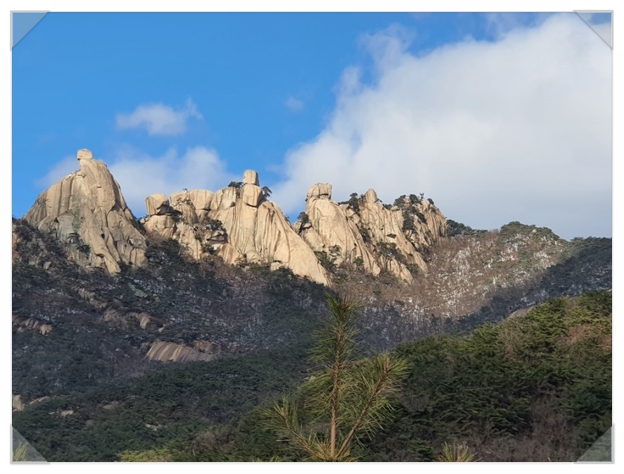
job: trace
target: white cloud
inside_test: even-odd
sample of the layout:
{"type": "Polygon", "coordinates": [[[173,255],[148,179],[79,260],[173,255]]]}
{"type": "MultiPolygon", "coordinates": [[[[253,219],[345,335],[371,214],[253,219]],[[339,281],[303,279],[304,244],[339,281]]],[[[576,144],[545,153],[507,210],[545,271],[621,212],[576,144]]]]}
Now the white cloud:
{"type": "Polygon", "coordinates": [[[176,111],[172,107],[159,103],[145,104],[139,105],[131,114],[118,114],[116,118],[116,124],[119,129],[128,129],[145,128],[149,135],[156,135],[171,136],[180,135],[185,132],[188,119],[192,117],[200,120],[204,117],[198,112],[196,105],[189,98],[184,107],[176,111]]]}
{"type": "Polygon", "coordinates": [[[530,26],[534,26],[539,25],[552,15],[552,13],[542,12],[498,12],[496,13],[484,13],[483,15],[486,21],[486,31],[499,40],[504,38],[506,34],[515,29],[530,26]]]}
{"type": "Polygon", "coordinates": [[[79,170],[79,164],[75,155],[70,155],[65,157],[51,168],[46,175],[36,180],[35,185],[40,188],[46,188],[50,186],[54,183],[62,179],[73,172],[79,170]]]}
{"type": "Polygon", "coordinates": [[[163,193],[167,195],[185,189],[208,189],[213,191],[226,186],[228,182],[241,178],[227,172],[226,165],[219,157],[217,151],[202,146],[198,146],[188,149],[180,156],[175,148],[170,148],[163,156],[155,157],[146,154],[140,150],[130,147],[119,149],[108,168],[120,185],[127,203],[137,217],[145,214],[145,198],[149,195],[156,193],[163,193]]]}
{"type": "Polygon", "coordinates": [[[274,199],[290,214],[302,209],[307,187],[317,182],[332,182],[335,200],[346,199],[351,192],[363,193],[372,186],[385,202],[392,202],[398,195],[423,192],[432,198],[448,217],[478,228],[496,228],[512,220],[549,227],[564,237],[611,234],[611,50],[573,13],[545,17],[536,28],[508,28],[498,42],[477,42],[471,39],[439,48],[420,58],[408,52],[404,34],[397,29],[383,32],[365,41],[375,64],[374,83],[363,83],[358,66],[348,67],[336,89],[336,107],[324,130],[314,139],[288,151],[284,165],[285,180],[273,187],[274,199]]]}
{"type": "Polygon", "coordinates": [[[299,112],[303,110],[304,106],[305,105],[303,101],[292,96],[289,96],[285,102],[285,106],[290,110],[294,112],[299,112]]]}

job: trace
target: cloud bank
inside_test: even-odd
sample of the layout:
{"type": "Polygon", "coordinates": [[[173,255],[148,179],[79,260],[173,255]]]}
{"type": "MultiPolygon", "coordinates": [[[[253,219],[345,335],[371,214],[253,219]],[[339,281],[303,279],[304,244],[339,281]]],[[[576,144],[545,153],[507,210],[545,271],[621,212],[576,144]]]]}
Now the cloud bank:
{"type": "Polygon", "coordinates": [[[198,111],[196,106],[189,98],[184,107],[179,110],[175,110],[171,107],[161,103],[147,104],[139,105],[131,114],[118,114],[116,118],[116,124],[118,129],[145,129],[150,136],[171,136],[182,135],[186,130],[187,122],[190,118],[203,119],[202,115],[198,111]]]}
{"type": "Polygon", "coordinates": [[[477,228],[494,229],[512,220],[549,227],[563,237],[611,235],[611,86],[612,68],[611,49],[575,14],[552,15],[531,28],[502,25],[496,42],[478,42],[471,39],[441,47],[422,56],[409,52],[410,32],[395,27],[363,39],[373,63],[372,80],[364,83],[362,67],[347,67],[336,89],[336,108],[319,136],[290,150],[285,158],[283,181],[273,187],[273,197],[289,214],[302,210],[307,187],[317,182],[332,182],[335,200],[374,187],[383,201],[391,203],[398,195],[423,192],[434,200],[447,217],[477,228]]]}

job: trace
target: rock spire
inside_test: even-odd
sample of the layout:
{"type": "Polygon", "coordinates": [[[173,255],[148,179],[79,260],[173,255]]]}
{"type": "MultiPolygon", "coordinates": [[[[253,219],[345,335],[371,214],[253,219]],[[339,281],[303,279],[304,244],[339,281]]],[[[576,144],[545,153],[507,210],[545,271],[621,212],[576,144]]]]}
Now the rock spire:
{"type": "Polygon", "coordinates": [[[273,202],[268,200],[264,189],[260,187],[257,171],[246,170],[241,185],[233,185],[219,190],[215,193],[205,190],[193,190],[172,194],[170,201],[162,194],[150,195],[146,200],[148,216],[144,223],[145,229],[166,238],[174,238],[197,259],[208,253],[219,255],[229,264],[250,263],[270,264],[271,270],[286,266],[296,274],[325,285],[329,283],[327,274],[312,250],[294,230],[279,207],[273,202]]]}
{"type": "Polygon", "coordinates": [[[122,195],[120,187],[102,161],[95,160],[90,150],[82,149],[76,153],[80,169],[52,185],[49,189],[40,194],[35,203],[24,217],[27,222],[42,231],[54,234],[66,247],[70,258],[81,265],[104,268],[112,274],[120,271],[119,262],[131,265],[142,265],[145,261],[146,240],[136,227],[136,222],[122,195]]]}

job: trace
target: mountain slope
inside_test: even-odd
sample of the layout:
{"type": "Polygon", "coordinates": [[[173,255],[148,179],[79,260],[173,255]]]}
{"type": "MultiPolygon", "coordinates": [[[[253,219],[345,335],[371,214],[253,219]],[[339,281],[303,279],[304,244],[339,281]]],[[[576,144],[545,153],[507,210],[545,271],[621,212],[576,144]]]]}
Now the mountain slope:
{"type": "MultiPolygon", "coordinates": [[[[172,377],[198,377],[203,368],[221,378],[226,367],[242,368],[255,359],[269,375],[273,366],[296,372],[296,378],[284,373],[279,386],[287,388],[300,379],[307,364],[301,351],[311,344],[313,331],[325,313],[325,292],[355,295],[362,303],[361,341],[364,351],[395,350],[400,343],[417,341],[431,334],[469,333],[482,324],[526,314],[533,307],[553,297],[576,296],[586,291],[611,289],[611,239],[561,239],[549,229],[513,222],[496,231],[477,231],[445,218],[433,202],[414,195],[400,196],[393,205],[379,203],[373,189],[344,203],[331,202],[331,185],[318,183],[309,190],[306,211],[291,228],[278,206],[267,199],[271,191],[260,187],[256,173],[248,170],[242,180],[218,191],[194,190],[146,198],[147,218],[137,222],[126,206],[119,187],[106,168],[85,149],[79,152],[80,169],[43,192],[24,219],[13,220],[13,314],[13,389],[16,420],[41,420],[31,412],[45,396],[60,418],[49,425],[64,429],[92,419],[90,414],[60,416],[95,393],[108,393],[107,397],[133,411],[131,399],[124,398],[134,380],[157,380],[163,370],[172,377]]],[[[249,395],[250,403],[233,410],[231,400],[219,399],[213,410],[229,415],[208,417],[197,425],[180,429],[195,437],[197,430],[241,416],[265,398],[253,395],[255,387],[272,385],[247,374],[239,388],[249,395]]],[[[149,420],[142,436],[149,442],[128,445],[126,449],[152,449],[178,437],[175,425],[167,435],[145,435],[160,430],[149,420]]],[[[197,404],[178,413],[174,390],[162,400],[180,418],[195,412],[197,404]]],[[[93,451],[71,452],[71,442],[61,456],[82,460],[95,455],[93,451]]],[[[107,427],[107,408],[92,406],[107,427]]],[[[114,459],[112,448],[97,453],[98,459],[114,459]]],[[[282,389],[275,385],[266,396],[282,389]]],[[[92,442],[105,436],[99,431],[92,442]]]]}
{"type": "MultiPolygon", "coordinates": [[[[410,374],[395,402],[399,412],[385,430],[363,445],[356,454],[364,461],[431,461],[445,442],[465,442],[483,461],[575,461],[611,424],[611,292],[592,292],[576,298],[553,299],[524,315],[496,325],[486,325],[466,336],[434,336],[401,345],[393,355],[404,357],[410,365],[410,374]]],[[[306,378],[308,344],[241,356],[212,362],[162,366],[154,373],[119,381],[78,394],[60,396],[37,402],[14,414],[14,426],[50,461],[110,460],[123,459],[190,461],[235,461],[268,460],[273,456],[296,461],[300,454],[263,427],[261,412],[255,408],[271,403],[284,392],[292,390],[306,378]]]]}

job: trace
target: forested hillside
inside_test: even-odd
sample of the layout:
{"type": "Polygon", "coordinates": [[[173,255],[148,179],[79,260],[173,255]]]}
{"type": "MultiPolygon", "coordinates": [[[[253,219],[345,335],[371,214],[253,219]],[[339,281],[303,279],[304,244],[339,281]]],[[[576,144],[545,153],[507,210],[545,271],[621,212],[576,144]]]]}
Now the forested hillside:
{"type": "MultiPolygon", "coordinates": [[[[396,411],[393,420],[371,439],[363,443],[355,453],[361,461],[434,461],[445,443],[463,443],[483,461],[575,461],[611,424],[611,292],[589,292],[577,298],[556,298],[538,306],[523,316],[514,317],[497,324],[487,324],[466,335],[437,335],[400,345],[390,356],[407,360],[410,373],[393,401],[396,411]]],[[[298,345],[205,363],[199,362],[164,367],[157,372],[127,379],[82,393],[52,397],[14,413],[13,424],[49,461],[124,460],[212,461],[302,460],[303,454],[265,427],[262,407],[271,405],[281,394],[293,391],[304,381],[311,366],[307,358],[310,345],[298,345]]]]}

